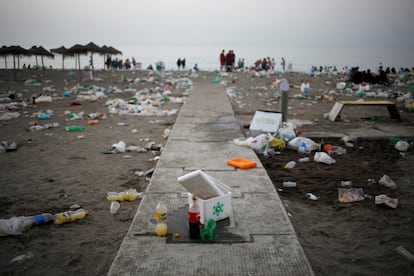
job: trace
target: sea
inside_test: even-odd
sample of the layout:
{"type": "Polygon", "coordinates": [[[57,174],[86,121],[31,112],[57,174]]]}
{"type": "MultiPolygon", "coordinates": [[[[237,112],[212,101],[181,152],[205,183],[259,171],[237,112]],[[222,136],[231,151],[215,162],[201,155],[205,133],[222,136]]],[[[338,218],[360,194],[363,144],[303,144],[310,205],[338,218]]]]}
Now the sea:
{"type": "MultiPolygon", "coordinates": [[[[111,45],[121,51],[123,55],[115,55],[111,58],[135,60],[142,69],[146,69],[151,64],[155,69],[155,64],[160,61],[164,62],[166,70],[177,70],[177,58],[186,59],[186,69],[190,69],[197,65],[200,70],[210,71],[219,70],[219,54],[223,51],[233,50],[236,56],[236,62],[240,59],[244,59],[244,67],[252,66],[257,60],[269,57],[274,59],[276,63],[275,70],[281,70],[281,58],[286,59],[286,68],[298,72],[310,72],[311,66],[321,67],[335,67],[339,70],[358,66],[362,70],[370,69],[376,73],[381,63],[384,68],[388,67],[397,69],[414,67],[414,49],[408,48],[301,48],[259,47],[255,46],[245,47],[230,47],[170,46],[128,46],[111,45]]],[[[48,68],[62,69],[62,56],[57,54],[52,58],[43,57],[44,66],[48,68]]],[[[19,61],[20,69],[23,65],[42,66],[41,57],[33,57],[21,56],[19,61]]],[[[92,54],[94,69],[104,69],[105,56],[97,54],[92,54]]],[[[7,68],[13,68],[13,57],[0,58],[0,69],[7,68]]],[[[66,57],[64,63],[64,69],[75,69],[77,65],[76,58],[66,57]]],[[[81,69],[90,65],[90,55],[80,55],[81,69]]],[[[41,45],[47,49],[59,47],[55,45],[49,48],[41,45]]]]}

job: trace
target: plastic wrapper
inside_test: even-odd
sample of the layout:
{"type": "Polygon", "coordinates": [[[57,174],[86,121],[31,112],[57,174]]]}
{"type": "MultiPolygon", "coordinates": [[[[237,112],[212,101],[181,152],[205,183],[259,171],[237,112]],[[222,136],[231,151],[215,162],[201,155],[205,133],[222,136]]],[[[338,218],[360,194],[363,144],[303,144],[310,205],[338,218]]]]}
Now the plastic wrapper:
{"type": "Polygon", "coordinates": [[[381,205],[383,204],[387,206],[395,209],[396,208],[397,208],[398,203],[398,199],[389,197],[389,196],[383,194],[375,196],[375,204],[377,205],[381,205]]]}
{"type": "Polygon", "coordinates": [[[339,202],[344,203],[348,203],[352,202],[361,201],[365,199],[363,189],[361,188],[351,188],[347,189],[341,188],[339,189],[338,190],[338,198],[339,202]]]}

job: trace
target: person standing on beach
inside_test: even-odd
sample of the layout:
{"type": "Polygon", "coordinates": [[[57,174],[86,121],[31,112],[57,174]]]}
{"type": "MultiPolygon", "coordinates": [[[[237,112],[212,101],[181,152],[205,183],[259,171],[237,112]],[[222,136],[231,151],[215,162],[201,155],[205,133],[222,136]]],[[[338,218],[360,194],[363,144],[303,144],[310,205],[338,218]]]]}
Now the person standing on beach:
{"type": "Polygon", "coordinates": [[[220,55],[220,71],[223,71],[224,70],[226,61],[225,50],[223,49],[220,55]]]}
{"type": "Polygon", "coordinates": [[[282,57],[281,60],[281,64],[283,72],[285,72],[285,67],[286,63],[284,57],[282,57]]]}
{"type": "Polygon", "coordinates": [[[112,64],[111,56],[109,55],[107,55],[106,62],[106,66],[108,71],[109,70],[112,64]]]}
{"type": "Polygon", "coordinates": [[[186,58],[182,59],[181,63],[182,67],[183,71],[184,70],[186,65],[186,60],[184,59],[186,58]]]}
{"type": "Polygon", "coordinates": [[[181,60],[182,59],[178,58],[177,63],[178,70],[180,70],[180,68],[182,64],[181,60]]]}

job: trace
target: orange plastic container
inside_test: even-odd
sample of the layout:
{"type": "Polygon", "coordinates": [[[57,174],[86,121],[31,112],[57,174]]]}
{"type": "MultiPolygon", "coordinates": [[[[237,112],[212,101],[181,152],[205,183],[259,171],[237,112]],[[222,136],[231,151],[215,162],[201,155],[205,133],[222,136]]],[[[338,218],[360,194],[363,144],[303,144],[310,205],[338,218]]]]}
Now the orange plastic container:
{"type": "Polygon", "coordinates": [[[227,160],[227,164],[234,167],[241,169],[248,169],[256,167],[256,162],[244,158],[238,157],[240,158],[236,158],[227,160]]]}

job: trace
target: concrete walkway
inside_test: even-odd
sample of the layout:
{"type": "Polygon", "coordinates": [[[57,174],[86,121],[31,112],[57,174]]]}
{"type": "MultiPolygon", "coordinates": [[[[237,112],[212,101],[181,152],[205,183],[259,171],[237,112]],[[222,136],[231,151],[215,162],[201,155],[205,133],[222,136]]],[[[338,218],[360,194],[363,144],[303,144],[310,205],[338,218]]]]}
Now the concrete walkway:
{"type": "Polygon", "coordinates": [[[231,140],[244,137],[222,86],[212,83],[212,80],[199,80],[206,83],[201,90],[195,85],[193,93],[182,107],[170,135],[147,190],[142,200],[129,230],[107,275],[313,275],[312,269],[304,253],[281,201],[268,175],[254,152],[250,149],[235,145],[231,140]],[[226,235],[216,239],[213,243],[181,242],[172,235],[165,237],[157,237],[154,233],[154,211],[158,202],[164,202],[171,213],[168,219],[169,227],[177,217],[172,214],[177,210],[185,210],[187,202],[187,191],[178,183],[177,178],[199,168],[232,188],[232,212],[228,224],[224,228],[226,235]],[[259,166],[249,170],[237,170],[226,164],[227,159],[242,157],[255,161],[259,166]]]}

